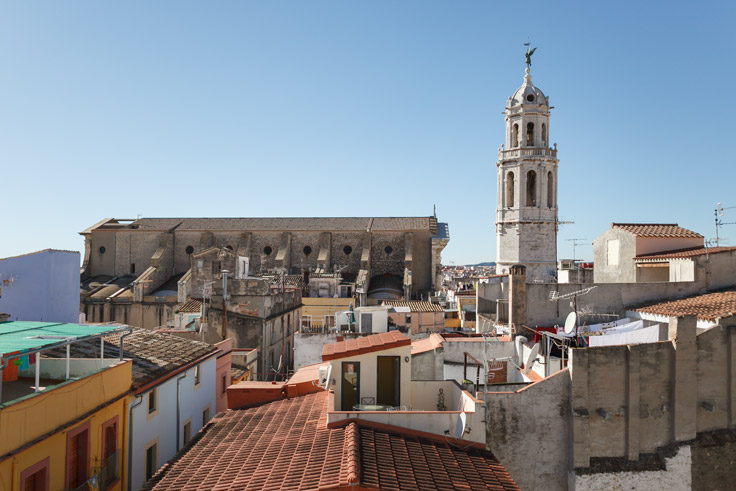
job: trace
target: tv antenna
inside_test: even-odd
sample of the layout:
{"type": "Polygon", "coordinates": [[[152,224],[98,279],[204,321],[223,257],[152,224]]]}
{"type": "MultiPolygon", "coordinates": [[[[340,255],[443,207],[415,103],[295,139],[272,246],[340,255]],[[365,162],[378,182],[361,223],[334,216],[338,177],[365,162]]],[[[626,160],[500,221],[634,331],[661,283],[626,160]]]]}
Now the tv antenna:
{"type": "Polygon", "coordinates": [[[718,247],[720,242],[719,233],[719,227],[725,225],[736,224],[736,222],[724,222],[718,217],[722,217],[724,210],[732,209],[736,208],[736,206],[722,207],[721,203],[717,203],[716,208],[714,211],[715,221],[715,229],[716,233],[715,242],[715,246],[718,247]]]}
{"type": "Polygon", "coordinates": [[[576,246],[584,241],[589,240],[585,238],[572,238],[570,239],[564,239],[567,241],[571,241],[573,246],[573,263],[576,259],[576,246]]]}

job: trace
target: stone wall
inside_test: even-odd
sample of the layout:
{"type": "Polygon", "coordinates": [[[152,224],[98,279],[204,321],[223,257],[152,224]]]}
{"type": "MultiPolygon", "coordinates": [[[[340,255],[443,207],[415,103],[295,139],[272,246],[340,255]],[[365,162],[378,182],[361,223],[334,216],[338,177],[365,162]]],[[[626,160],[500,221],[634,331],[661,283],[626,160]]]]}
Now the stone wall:
{"type": "MultiPolygon", "coordinates": [[[[538,382],[517,390],[479,393],[478,398],[485,400],[487,408],[487,446],[505,467],[521,489],[551,491],[568,489],[570,434],[570,376],[567,369],[538,382]]],[[[515,385],[493,388],[500,389],[515,385]]]]}

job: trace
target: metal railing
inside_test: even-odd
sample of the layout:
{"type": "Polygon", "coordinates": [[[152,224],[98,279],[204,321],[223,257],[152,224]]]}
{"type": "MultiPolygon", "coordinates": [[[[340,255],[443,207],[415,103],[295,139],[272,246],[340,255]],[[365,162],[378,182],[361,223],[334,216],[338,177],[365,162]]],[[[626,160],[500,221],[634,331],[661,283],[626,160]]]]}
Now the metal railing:
{"type": "Polygon", "coordinates": [[[556,158],[557,149],[547,148],[531,147],[525,148],[516,148],[505,150],[499,150],[498,159],[533,156],[547,156],[556,158]]]}

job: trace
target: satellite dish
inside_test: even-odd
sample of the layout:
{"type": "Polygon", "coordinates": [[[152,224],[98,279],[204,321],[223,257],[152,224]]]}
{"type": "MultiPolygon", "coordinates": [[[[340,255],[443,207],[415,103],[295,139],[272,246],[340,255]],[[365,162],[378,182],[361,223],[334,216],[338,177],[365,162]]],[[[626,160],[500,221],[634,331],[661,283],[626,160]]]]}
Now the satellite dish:
{"type": "Polygon", "coordinates": [[[564,331],[566,334],[570,334],[574,330],[576,323],[577,320],[577,316],[576,312],[571,312],[567,317],[565,323],[564,331]]]}
{"type": "Polygon", "coordinates": [[[465,412],[461,412],[458,421],[456,431],[456,438],[461,439],[464,435],[466,431],[467,423],[467,417],[465,412]]]}
{"type": "Polygon", "coordinates": [[[535,363],[540,347],[539,343],[536,343],[532,348],[525,365],[524,373],[529,373],[535,363]]]}

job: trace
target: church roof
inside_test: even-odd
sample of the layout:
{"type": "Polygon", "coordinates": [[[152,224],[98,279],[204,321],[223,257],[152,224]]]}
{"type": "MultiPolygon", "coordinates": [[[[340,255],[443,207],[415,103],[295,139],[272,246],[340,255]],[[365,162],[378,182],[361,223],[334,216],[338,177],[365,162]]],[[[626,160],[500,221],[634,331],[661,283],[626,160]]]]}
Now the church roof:
{"type": "Polygon", "coordinates": [[[533,85],[531,75],[528,69],[527,70],[523,84],[514,94],[510,99],[510,106],[515,106],[523,104],[542,104],[547,105],[548,103],[547,99],[543,92],[540,89],[533,85]]]}
{"type": "MultiPolygon", "coordinates": [[[[107,228],[147,230],[152,231],[164,230],[215,231],[324,231],[328,230],[351,231],[393,231],[416,230],[430,230],[430,217],[319,217],[239,218],[140,218],[129,223],[122,223],[115,227],[105,227],[107,228]]],[[[87,232],[97,228],[92,226],[87,232]]]]}

